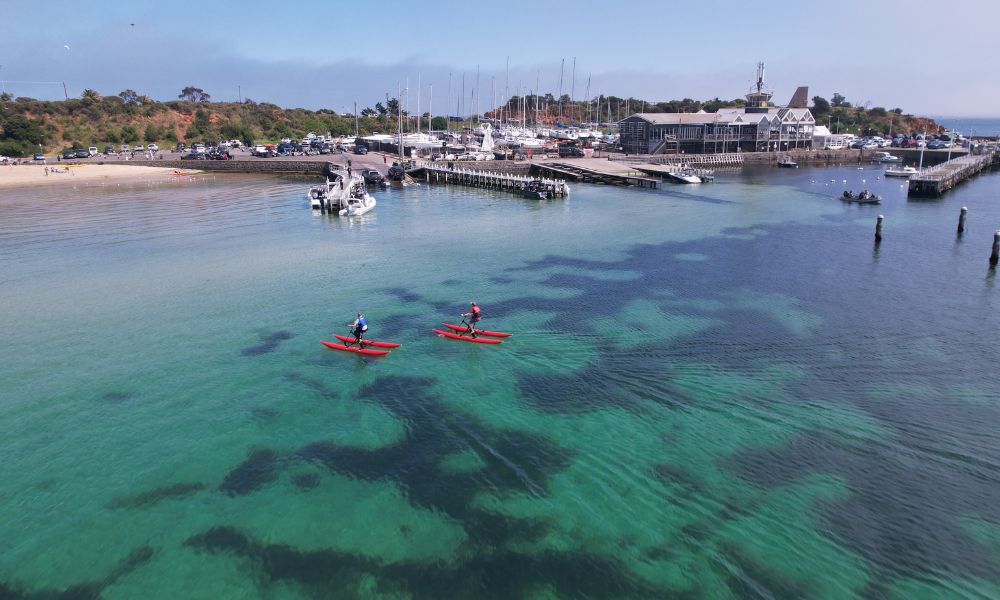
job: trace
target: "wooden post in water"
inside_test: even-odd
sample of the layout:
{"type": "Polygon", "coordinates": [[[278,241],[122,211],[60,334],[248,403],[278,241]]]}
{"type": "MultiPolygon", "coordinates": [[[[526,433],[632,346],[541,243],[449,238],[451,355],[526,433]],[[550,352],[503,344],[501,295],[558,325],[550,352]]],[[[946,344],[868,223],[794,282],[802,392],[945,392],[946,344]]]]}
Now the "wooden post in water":
{"type": "Polygon", "coordinates": [[[878,215],[877,220],[875,232],[875,242],[879,244],[882,240],[883,224],[884,219],[884,215],[878,215]]]}
{"type": "Polygon", "coordinates": [[[998,260],[1000,260],[1000,231],[996,231],[994,235],[991,257],[990,258],[990,265],[995,267],[998,263],[998,260]]]}
{"type": "Polygon", "coordinates": [[[960,215],[958,223],[957,231],[959,234],[963,233],[965,229],[967,213],[968,211],[967,207],[962,207],[960,211],[960,215]]]}

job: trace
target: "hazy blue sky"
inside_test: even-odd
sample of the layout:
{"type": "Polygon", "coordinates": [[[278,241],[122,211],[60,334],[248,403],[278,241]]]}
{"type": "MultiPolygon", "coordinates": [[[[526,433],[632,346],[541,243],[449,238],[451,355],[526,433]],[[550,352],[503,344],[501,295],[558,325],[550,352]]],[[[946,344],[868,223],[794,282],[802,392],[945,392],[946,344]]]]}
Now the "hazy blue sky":
{"type": "Polygon", "coordinates": [[[262,2],[243,0],[225,2],[51,1],[41,3],[0,0],[0,77],[7,92],[40,98],[60,98],[62,86],[18,82],[66,81],[71,97],[90,87],[108,95],[130,88],[160,100],[175,99],[182,86],[197,85],[217,100],[236,100],[239,85],[243,96],[284,106],[343,110],[372,105],[409,78],[411,110],[416,110],[417,77],[421,77],[422,110],[426,111],[432,84],[435,114],[442,114],[451,72],[450,112],[454,113],[464,72],[466,99],[472,95],[478,64],[483,111],[491,101],[494,76],[499,99],[504,89],[506,59],[510,61],[509,91],[534,89],[539,75],[541,92],[558,92],[561,59],[566,59],[563,93],[571,93],[573,57],[576,61],[575,96],[582,100],[591,76],[590,95],[611,94],[657,100],[743,96],[759,59],[767,64],[767,80],[780,104],[787,101],[797,85],[809,85],[810,96],[842,93],[853,103],[896,108],[923,115],[1000,116],[997,100],[1000,92],[1000,3],[989,0],[842,1],[833,3],[588,1],[422,2],[262,2]]]}

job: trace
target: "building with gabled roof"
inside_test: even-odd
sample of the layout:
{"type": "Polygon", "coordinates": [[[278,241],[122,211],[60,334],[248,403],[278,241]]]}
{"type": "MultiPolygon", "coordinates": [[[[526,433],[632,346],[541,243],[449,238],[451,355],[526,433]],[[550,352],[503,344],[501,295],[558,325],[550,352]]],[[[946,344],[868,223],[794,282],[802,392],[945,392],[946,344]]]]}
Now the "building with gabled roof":
{"type": "MultiPolygon", "coordinates": [[[[746,94],[747,106],[740,108],[723,108],[714,113],[636,113],[619,122],[620,142],[625,152],[639,154],[676,153],[716,153],[750,151],[783,151],[791,149],[812,147],[815,119],[807,107],[776,107],[769,102],[773,94],[764,87],[763,78],[764,64],[758,63],[756,88],[746,94]]],[[[799,87],[790,103],[794,106],[802,104],[801,99],[807,96],[809,88],[799,87]]]]}

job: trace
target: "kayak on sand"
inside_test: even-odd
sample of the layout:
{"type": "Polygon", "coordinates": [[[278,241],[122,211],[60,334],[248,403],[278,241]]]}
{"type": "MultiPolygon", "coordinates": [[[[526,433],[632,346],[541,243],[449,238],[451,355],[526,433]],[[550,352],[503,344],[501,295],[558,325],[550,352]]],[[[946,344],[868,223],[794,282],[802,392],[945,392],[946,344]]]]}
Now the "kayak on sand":
{"type": "MultiPolygon", "coordinates": [[[[397,343],[361,339],[362,346],[370,345],[374,347],[387,348],[397,348],[401,346],[401,344],[397,343]]],[[[333,334],[335,338],[344,342],[354,342],[355,338],[352,336],[333,334]]]]}
{"type": "Polygon", "coordinates": [[[352,347],[340,344],[338,344],[326,341],[320,341],[323,345],[330,349],[356,353],[365,355],[378,356],[389,354],[390,350],[380,350],[365,348],[352,347]]]}
{"type": "MultiPolygon", "coordinates": [[[[509,337],[514,334],[508,333],[478,329],[474,329],[475,333],[482,335],[493,337],[509,337]]],[[[442,323],[442,325],[457,332],[468,333],[468,327],[463,325],[458,325],[447,323],[442,323]]]]}
{"type": "Polygon", "coordinates": [[[435,329],[433,331],[440,336],[458,340],[484,344],[499,344],[503,342],[501,340],[486,338],[480,338],[457,334],[452,332],[435,329]]]}

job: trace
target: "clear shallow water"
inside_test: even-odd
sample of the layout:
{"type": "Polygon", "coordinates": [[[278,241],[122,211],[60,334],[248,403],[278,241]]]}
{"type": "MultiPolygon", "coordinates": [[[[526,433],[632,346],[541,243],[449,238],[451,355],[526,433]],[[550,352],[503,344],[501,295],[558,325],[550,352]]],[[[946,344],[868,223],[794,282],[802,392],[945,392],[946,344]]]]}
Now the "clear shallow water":
{"type": "Polygon", "coordinates": [[[380,193],[376,211],[354,221],[310,215],[303,181],[209,177],[169,185],[0,192],[0,324],[7,340],[0,348],[0,540],[0,595],[16,597],[63,593],[107,597],[791,597],[994,597],[1000,594],[1000,450],[994,339],[998,324],[995,279],[985,260],[999,219],[997,176],[979,177],[937,201],[908,202],[898,182],[875,179],[878,170],[846,168],[720,174],[716,184],[645,191],[578,185],[568,201],[543,204],[468,189],[420,186],[380,193]],[[485,326],[517,333],[502,346],[486,347],[439,339],[429,329],[465,310],[471,298],[485,306],[485,326]],[[386,358],[368,359],[321,348],[362,307],[372,323],[371,337],[405,344],[386,358]],[[880,207],[843,205],[841,180],[884,194],[880,207]],[[969,231],[959,239],[953,230],[960,205],[970,207],[969,231]],[[872,247],[874,218],[886,214],[885,241],[872,247]]]}

